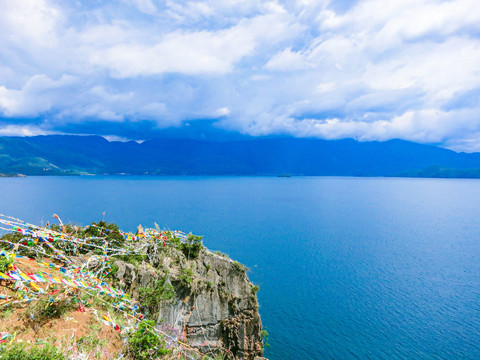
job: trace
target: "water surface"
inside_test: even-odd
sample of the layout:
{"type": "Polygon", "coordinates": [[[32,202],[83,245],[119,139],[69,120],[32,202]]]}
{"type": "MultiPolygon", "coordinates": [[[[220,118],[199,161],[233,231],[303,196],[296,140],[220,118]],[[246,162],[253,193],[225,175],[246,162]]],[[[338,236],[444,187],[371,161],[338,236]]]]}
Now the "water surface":
{"type": "Polygon", "coordinates": [[[265,354],[273,360],[301,359],[480,359],[480,343],[480,181],[457,179],[336,178],[308,177],[277,178],[259,177],[27,177],[29,178],[0,178],[0,212],[38,224],[53,220],[52,214],[57,213],[64,219],[84,225],[103,218],[102,212],[106,213],[105,220],[118,223],[123,230],[134,230],[138,224],[151,227],[156,221],[160,226],[203,235],[206,246],[226,253],[249,267],[251,280],[260,286],[259,296],[262,319],[270,335],[270,347],[265,354]]]}

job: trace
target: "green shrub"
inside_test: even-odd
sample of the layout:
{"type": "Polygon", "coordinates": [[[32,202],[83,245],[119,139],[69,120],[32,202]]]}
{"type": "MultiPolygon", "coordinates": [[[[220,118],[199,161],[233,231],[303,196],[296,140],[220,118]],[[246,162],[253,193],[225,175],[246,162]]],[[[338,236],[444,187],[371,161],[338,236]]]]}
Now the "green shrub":
{"type": "Polygon", "coordinates": [[[128,342],[128,347],[127,352],[130,357],[137,360],[146,360],[155,359],[163,355],[168,355],[171,351],[165,348],[165,340],[155,332],[153,328],[155,324],[155,322],[151,320],[144,320],[139,325],[138,330],[129,337],[128,342]]]}
{"type": "Polygon", "coordinates": [[[179,238],[174,235],[174,233],[169,233],[168,236],[170,244],[171,244],[176,247],[180,248],[182,244],[179,238]]]}
{"type": "Polygon", "coordinates": [[[193,282],[193,270],[189,267],[187,268],[181,268],[180,270],[180,274],[179,279],[187,285],[191,285],[193,282]]]}
{"type": "Polygon", "coordinates": [[[157,281],[153,287],[143,287],[139,289],[139,299],[141,304],[148,309],[148,312],[152,314],[158,311],[159,307],[162,302],[172,300],[175,296],[175,292],[173,286],[169,284],[166,284],[166,278],[162,278],[157,281]]]}
{"type": "Polygon", "coordinates": [[[196,259],[198,256],[200,252],[204,247],[202,241],[203,236],[198,236],[191,234],[189,234],[186,239],[185,242],[181,243],[180,248],[180,249],[188,259],[196,259]]]}
{"type": "Polygon", "coordinates": [[[145,254],[132,254],[130,255],[118,255],[113,257],[116,259],[121,260],[125,262],[133,265],[136,267],[138,267],[143,261],[145,259],[149,256],[145,254]]]}
{"type": "Polygon", "coordinates": [[[9,265],[13,264],[14,261],[12,257],[8,255],[1,255],[0,258],[0,272],[4,272],[7,271],[9,265]]]}
{"type": "Polygon", "coordinates": [[[119,269],[119,267],[112,262],[110,262],[110,271],[107,276],[109,278],[113,280],[117,279],[116,278],[116,275],[119,269]]]}
{"type": "Polygon", "coordinates": [[[213,253],[217,255],[226,259],[230,258],[229,257],[229,255],[225,253],[218,251],[214,251],[213,253]]]}
{"type": "MultiPolygon", "coordinates": [[[[92,222],[92,224],[84,230],[82,232],[85,237],[103,237],[100,239],[92,240],[92,243],[98,246],[102,246],[104,244],[105,240],[109,243],[109,247],[117,247],[121,248],[125,244],[125,240],[124,236],[120,233],[119,228],[116,224],[112,223],[108,223],[104,221],[99,221],[98,223],[92,222]]],[[[95,252],[97,253],[101,250],[97,250],[95,252]]]]}
{"type": "MultiPolygon", "coordinates": [[[[0,237],[0,239],[11,242],[15,244],[19,242],[20,240],[24,238],[24,235],[18,232],[11,232],[13,233],[8,233],[0,237]]],[[[0,244],[0,248],[3,249],[9,249],[12,247],[11,245],[7,243],[1,242],[0,244]]]]}
{"type": "Polygon", "coordinates": [[[247,267],[237,261],[234,261],[232,265],[234,269],[240,272],[245,272],[249,270],[247,267]]]}
{"type": "Polygon", "coordinates": [[[268,342],[269,335],[267,331],[267,329],[266,331],[265,329],[261,331],[260,335],[262,339],[263,345],[266,347],[270,347],[269,343],[268,342]]]}
{"type": "Polygon", "coordinates": [[[41,324],[44,323],[50,319],[59,318],[68,312],[75,308],[73,301],[69,298],[52,302],[44,298],[34,302],[28,307],[26,309],[23,315],[28,321],[31,321],[37,324],[41,324]]]}

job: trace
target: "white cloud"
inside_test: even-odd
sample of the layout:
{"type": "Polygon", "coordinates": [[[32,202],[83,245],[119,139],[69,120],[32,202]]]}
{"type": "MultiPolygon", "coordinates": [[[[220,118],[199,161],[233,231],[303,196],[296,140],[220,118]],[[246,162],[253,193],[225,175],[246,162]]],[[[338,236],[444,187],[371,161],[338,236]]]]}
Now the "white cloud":
{"type": "Polygon", "coordinates": [[[24,0],[20,1],[12,0],[4,0],[2,3],[2,10],[0,13],[0,28],[2,35],[2,43],[16,44],[18,48],[29,46],[40,46],[44,48],[54,48],[58,43],[57,33],[56,31],[62,19],[60,11],[46,0],[24,0]]]}
{"type": "Polygon", "coordinates": [[[158,9],[152,0],[125,0],[125,1],[128,5],[129,3],[135,7],[141,12],[147,14],[155,14],[158,10],[158,9]]]}
{"type": "Polygon", "coordinates": [[[16,125],[8,124],[0,127],[0,136],[26,136],[49,135],[56,134],[59,132],[52,131],[48,131],[37,126],[31,125],[16,125]]]}
{"type": "Polygon", "coordinates": [[[57,80],[53,80],[43,74],[41,75],[36,75],[29,79],[21,90],[8,89],[4,86],[0,86],[0,110],[6,116],[17,116],[26,117],[30,116],[34,117],[51,109],[54,104],[59,91],[63,93],[65,89],[75,85],[78,81],[75,77],[66,75],[57,80]]]}
{"type": "Polygon", "coordinates": [[[252,55],[257,47],[266,43],[275,43],[283,40],[293,30],[286,20],[280,16],[272,15],[265,15],[243,20],[233,27],[216,31],[197,31],[193,32],[177,31],[165,34],[159,42],[153,43],[123,43],[104,48],[97,48],[91,53],[90,60],[92,64],[111,70],[114,77],[121,78],[152,75],[166,73],[179,73],[191,75],[202,74],[224,74],[232,71],[236,63],[246,56],[252,55]]]}
{"type": "Polygon", "coordinates": [[[300,70],[306,68],[307,66],[303,55],[297,52],[293,52],[290,47],[282,50],[276,54],[269,60],[265,66],[266,69],[273,70],[286,70],[291,71],[300,70]]]}
{"type": "Polygon", "coordinates": [[[12,124],[2,126],[18,126],[16,118],[48,118],[48,122],[24,124],[26,131],[48,131],[98,120],[115,123],[116,128],[124,122],[154,121],[159,128],[195,119],[220,117],[224,127],[255,135],[277,133],[328,138],[352,137],[363,140],[383,140],[395,137],[424,142],[438,142],[456,149],[480,149],[480,67],[480,13],[476,0],[407,0],[401,1],[361,0],[340,12],[338,3],[331,0],[314,1],[196,0],[188,1],[124,0],[114,3],[59,2],[51,0],[4,0],[0,14],[0,115],[12,124]]]}
{"type": "Polygon", "coordinates": [[[221,117],[229,115],[231,111],[230,110],[228,107],[223,107],[218,109],[213,113],[214,118],[215,117],[221,117]]]}

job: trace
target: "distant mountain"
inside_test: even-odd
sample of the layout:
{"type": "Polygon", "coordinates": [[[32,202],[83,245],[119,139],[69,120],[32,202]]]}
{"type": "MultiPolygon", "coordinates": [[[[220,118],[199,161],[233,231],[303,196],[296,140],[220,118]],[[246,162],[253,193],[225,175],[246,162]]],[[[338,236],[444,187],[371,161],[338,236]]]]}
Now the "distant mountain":
{"type": "Polygon", "coordinates": [[[480,178],[480,153],[459,153],[446,149],[400,140],[393,140],[382,142],[359,142],[351,139],[337,140],[327,140],[304,138],[256,138],[222,141],[174,138],[166,138],[146,141],[140,144],[135,142],[110,142],[99,136],[55,136],[0,137],[0,173],[8,174],[43,175],[114,174],[198,175],[274,175],[285,174],[296,175],[349,176],[401,176],[424,177],[459,177],[480,178]]]}

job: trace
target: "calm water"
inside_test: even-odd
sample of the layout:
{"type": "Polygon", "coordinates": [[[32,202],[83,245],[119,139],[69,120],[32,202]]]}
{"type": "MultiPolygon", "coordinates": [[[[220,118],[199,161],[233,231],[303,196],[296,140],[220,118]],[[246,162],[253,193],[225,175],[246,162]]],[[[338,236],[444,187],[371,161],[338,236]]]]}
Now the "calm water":
{"type": "Polygon", "coordinates": [[[263,322],[270,335],[270,347],[265,354],[273,360],[294,359],[480,359],[480,181],[472,180],[294,177],[290,178],[194,177],[30,177],[0,179],[0,212],[21,218],[34,223],[45,223],[56,212],[63,220],[84,224],[101,219],[104,211],[106,220],[118,223],[124,230],[134,230],[137,224],[152,226],[154,222],[171,229],[178,229],[204,236],[205,243],[209,248],[222,251],[251,267],[250,278],[261,287],[259,294],[263,322]]]}

